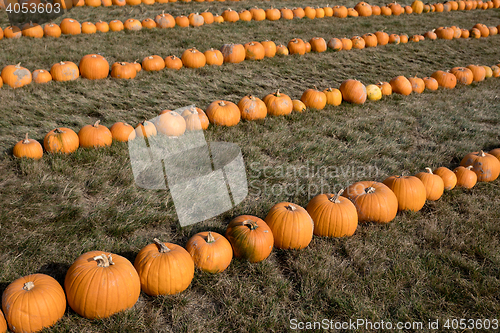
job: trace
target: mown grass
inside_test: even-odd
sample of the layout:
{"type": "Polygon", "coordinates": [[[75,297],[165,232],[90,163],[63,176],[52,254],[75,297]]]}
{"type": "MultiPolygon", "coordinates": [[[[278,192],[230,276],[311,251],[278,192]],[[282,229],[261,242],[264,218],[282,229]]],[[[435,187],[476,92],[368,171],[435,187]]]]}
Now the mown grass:
{"type": "MultiPolygon", "coordinates": [[[[335,189],[363,179],[383,180],[386,176],[405,172],[415,174],[427,166],[455,168],[467,152],[499,147],[499,79],[490,79],[478,84],[405,97],[396,95],[359,106],[347,105],[240,124],[232,128],[211,127],[205,134],[208,141],[236,142],[243,151],[250,188],[248,197],[236,208],[208,221],[180,229],[169,191],[148,191],[135,186],[126,144],[115,143],[109,148],[97,150],[81,149],[69,156],[47,155],[37,162],[15,160],[11,155],[12,146],[27,132],[38,140],[57,125],[77,129],[98,119],[108,127],[118,120],[133,123],[156,116],[158,112],[194,103],[203,108],[218,98],[236,102],[248,92],[261,97],[278,88],[296,99],[310,86],[337,87],[345,78],[357,78],[367,84],[401,75],[429,76],[433,71],[474,63],[491,65],[498,62],[499,36],[477,40],[429,41],[346,52],[293,56],[212,68],[139,74],[137,79],[127,82],[108,79],[95,82],[81,79],[74,82],[0,89],[0,144],[2,155],[0,162],[0,291],[19,276],[41,271],[63,281],[67,268],[79,254],[92,250],[112,251],[133,260],[137,252],[155,237],[182,245],[196,232],[208,229],[223,233],[231,217],[248,213],[264,218],[274,203],[287,200],[305,206],[312,195],[319,194],[322,185],[335,189]],[[312,175],[282,175],[280,166],[291,169],[327,167],[333,173],[312,175]],[[272,171],[272,177],[263,177],[264,167],[272,171]]],[[[267,260],[255,265],[235,259],[225,273],[210,275],[197,271],[191,286],[179,295],[153,298],[143,294],[133,309],[101,321],[87,321],[70,310],[50,332],[239,332],[288,331],[292,317],[301,321],[365,319],[391,321],[423,321],[452,318],[496,318],[500,312],[499,181],[479,184],[471,190],[455,189],[416,213],[401,213],[389,225],[360,225],[354,236],[343,239],[314,238],[310,246],[302,251],[275,250],[267,260]]],[[[302,20],[214,25],[195,29],[172,29],[36,40],[1,40],[0,66],[20,62],[30,69],[47,68],[59,60],[77,61],[87,53],[103,52],[110,63],[119,60],[131,61],[153,54],[178,54],[193,45],[202,50],[229,42],[271,39],[284,43],[293,38],[348,36],[381,30],[413,34],[446,24],[469,28],[477,22],[498,26],[500,10],[489,10],[381,18],[302,20]]],[[[183,12],[226,7],[238,9],[255,5],[293,6],[297,1],[245,1],[237,3],[216,3],[155,5],[153,9],[183,12]]],[[[147,18],[150,6],[132,9],[76,8],[67,15],[79,20],[138,17],[141,10],[147,18]]]]}

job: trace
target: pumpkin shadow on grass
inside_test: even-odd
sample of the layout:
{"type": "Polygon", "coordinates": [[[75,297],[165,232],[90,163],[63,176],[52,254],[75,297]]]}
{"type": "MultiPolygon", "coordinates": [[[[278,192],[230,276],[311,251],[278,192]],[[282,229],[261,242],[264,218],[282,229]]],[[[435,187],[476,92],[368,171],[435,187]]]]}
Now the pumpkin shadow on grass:
{"type": "Polygon", "coordinates": [[[66,263],[63,263],[51,262],[41,266],[37,273],[49,275],[50,276],[57,280],[61,285],[62,286],[64,286],[64,280],[67,272],[70,266],[66,263]]]}
{"type": "Polygon", "coordinates": [[[115,253],[125,258],[131,262],[133,265],[135,260],[137,253],[132,251],[126,251],[124,252],[119,252],[115,253]]]}

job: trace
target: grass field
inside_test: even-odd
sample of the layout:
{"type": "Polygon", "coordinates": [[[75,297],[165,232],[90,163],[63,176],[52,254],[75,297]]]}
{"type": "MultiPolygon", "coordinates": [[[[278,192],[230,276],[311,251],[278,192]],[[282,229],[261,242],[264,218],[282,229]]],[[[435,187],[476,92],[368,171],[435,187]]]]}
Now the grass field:
{"type": "MultiPolygon", "coordinates": [[[[155,237],[182,245],[196,232],[210,230],[223,233],[231,218],[246,213],[264,218],[272,205],[286,200],[303,206],[325,186],[334,190],[360,180],[383,180],[388,176],[404,172],[415,174],[427,166],[455,168],[466,153],[500,147],[500,80],[493,78],[471,86],[407,96],[394,95],[359,106],[349,104],[252,122],[243,122],[233,128],[210,127],[205,134],[207,140],[238,143],[244,155],[250,188],[248,197],[236,208],[208,221],[180,229],[169,191],[144,190],[135,186],[126,144],[114,143],[109,149],[80,150],[68,156],[45,155],[38,163],[12,158],[12,146],[27,133],[39,141],[56,126],[78,129],[99,119],[108,127],[118,120],[133,124],[155,117],[159,111],[194,104],[204,109],[217,98],[235,102],[248,93],[261,97],[278,89],[298,100],[307,87],[338,87],[344,79],[355,78],[366,84],[388,81],[396,75],[428,77],[432,72],[470,64],[492,65],[499,62],[500,36],[470,40],[428,41],[341,52],[282,57],[232,65],[140,74],[130,82],[107,79],[94,82],[82,79],[67,83],[33,84],[17,90],[0,88],[0,236],[0,293],[17,277],[37,272],[49,274],[62,283],[67,269],[79,254],[95,249],[117,253],[133,261],[137,252],[155,237]],[[345,171],[338,174],[282,174],[280,165],[292,170],[325,168],[345,171]],[[273,171],[270,177],[263,176],[264,169],[273,171]]],[[[153,298],[143,294],[134,308],[104,320],[88,321],[68,308],[65,316],[49,332],[290,332],[290,320],[307,321],[365,319],[373,321],[424,322],[456,318],[499,319],[500,307],[500,180],[490,183],[480,183],[471,190],[453,189],[436,202],[428,202],[419,213],[400,213],[389,225],[362,224],[351,238],[333,239],[315,237],[309,247],[300,251],[274,250],[270,257],[257,265],[235,259],[225,272],[213,276],[197,270],[191,286],[180,295],[153,298]]],[[[20,62],[30,70],[47,69],[60,60],[78,61],[87,53],[102,53],[109,62],[138,60],[153,54],[181,56],[183,49],[194,46],[203,51],[226,43],[271,40],[285,44],[293,38],[353,36],[384,29],[390,33],[418,34],[440,26],[456,25],[468,29],[478,22],[488,25],[500,25],[500,9],[387,17],[251,22],[173,29],[72,36],[50,39],[0,40],[0,67],[20,62]]],[[[75,8],[67,15],[82,22],[88,21],[153,17],[163,10],[176,15],[208,9],[217,14],[228,8],[306,6],[302,1],[247,1],[240,2],[173,4],[118,8],[75,8]]],[[[5,13],[0,13],[0,27],[8,26],[5,13]]],[[[325,2],[310,0],[306,4],[322,6],[325,2]]],[[[355,1],[340,1],[354,7],[355,1]]]]}

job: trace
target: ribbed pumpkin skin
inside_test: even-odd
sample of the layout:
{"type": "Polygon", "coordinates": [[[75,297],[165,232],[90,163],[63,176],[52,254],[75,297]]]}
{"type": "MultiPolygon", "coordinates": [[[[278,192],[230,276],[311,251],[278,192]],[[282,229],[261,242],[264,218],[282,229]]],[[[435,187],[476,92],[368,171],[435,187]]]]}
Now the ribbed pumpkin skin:
{"type": "Polygon", "coordinates": [[[327,99],[326,95],[322,92],[315,89],[307,89],[303,94],[301,98],[301,100],[308,108],[320,110],[324,108],[325,107],[327,103],[327,99]]]}
{"type": "Polygon", "coordinates": [[[106,318],[116,313],[132,307],[138,300],[140,293],[140,280],[136,270],[130,262],[125,258],[118,255],[100,251],[90,251],[79,256],[71,266],[66,274],[64,286],[66,291],[68,303],[73,310],[80,315],[88,319],[106,318]],[[114,264],[107,267],[99,267],[97,261],[92,258],[102,255],[108,256],[111,255],[114,264]]]}
{"type": "Polygon", "coordinates": [[[111,126],[110,130],[113,139],[122,142],[128,142],[129,140],[133,140],[136,136],[136,134],[134,128],[130,125],[126,123],[121,122],[117,122],[111,126]]]}
{"type": "Polygon", "coordinates": [[[1,310],[0,312],[0,333],[6,333],[7,331],[7,324],[6,322],[3,314],[1,310]]]}
{"type": "Polygon", "coordinates": [[[390,80],[390,84],[394,93],[397,93],[403,95],[410,95],[413,89],[411,83],[406,77],[402,76],[398,76],[390,80]]]}
{"type": "Polygon", "coordinates": [[[490,182],[496,180],[500,174],[500,161],[494,156],[490,154],[482,152],[475,152],[467,154],[463,159],[459,165],[466,167],[471,165],[473,167],[472,170],[476,173],[477,177],[477,181],[482,182],[490,182]]]}
{"type": "Polygon", "coordinates": [[[267,105],[267,111],[269,115],[277,116],[286,115],[290,114],[293,110],[293,103],[291,99],[288,95],[281,93],[280,94],[279,89],[276,93],[267,95],[263,98],[263,102],[267,105]]]}
{"type": "Polygon", "coordinates": [[[298,205],[287,202],[283,202],[277,204],[272,207],[265,219],[265,221],[272,230],[274,238],[274,247],[282,249],[302,249],[308,246],[312,239],[314,227],[314,223],[305,209],[298,205]]]}
{"type": "Polygon", "coordinates": [[[241,112],[241,117],[246,120],[253,120],[262,119],[267,116],[267,107],[265,103],[260,99],[256,97],[251,95],[247,95],[241,99],[238,103],[238,107],[241,112]]]}
{"type": "Polygon", "coordinates": [[[490,151],[489,150],[489,154],[495,156],[500,162],[500,148],[496,148],[490,151]]]}
{"type": "Polygon", "coordinates": [[[413,176],[390,176],[382,182],[386,185],[394,192],[398,200],[398,210],[401,211],[406,210],[417,211],[421,210],[425,203],[426,199],[426,190],[424,185],[421,180],[413,176]]]}
{"type": "Polygon", "coordinates": [[[469,189],[473,187],[474,187],[477,182],[477,176],[475,172],[471,170],[472,166],[465,167],[461,166],[459,166],[452,171],[456,174],[457,182],[457,187],[463,187],[469,189]]]}
{"type": "Polygon", "coordinates": [[[80,73],[82,77],[93,80],[98,79],[102,79],[106,78],[109,74],[109,70],[110,68],[109,64],[105,58],[100,55],[94,54],[84,56],[80,61],[79,66],[80,73]]]}
{"type": "Polygon", "coordinates": [[[16,157],[21,158],[25,157],[26,158],[40,159],[43,155],[43,149],[40,143],[36,140],[28,138],[28,134],[27,133],[25,139],[21,140],[17,142],[13,149],[13,155],[16,157]]]}
{"type": "Polygon", "coordinates": [[[80,146],[85,148],[110,146],[112,143],[112,135],[108,128],[104,126],[99,124],[99,120],[93,125],[86,125],[79,131],[78,135],[80,143],[80,146]]]}
{"type": "Polygon", "coordinates": [[[225,235],[231,244],[233,249],[234,255],[239,258],[243,258],[253,263],[259,262],[267,258],[272,251],[274,242],[274,237],[272,232],[268,225],[261,219],[255,216],[247,215],[242,215],[233,219],[227,227],[225,235]]]}
{"type": "Polygon", "coordinates": [[[344,81],[343,81],[339,89],[342,95],[343,99],[350,103],[357,104],[363,104],[366,100],[367,96],[366,87],[360,82],[356,80],[349,79],[344,81]]]}
{"type": "Polygon", "coordinates": [[[320,194],[311,199],[306,208],[314,223],[314,234],[318,236],[333,237],[339,237],[352,236],[357,228],[358,222],[358,216],[355,205],[347,198],[331,194],[320,194]]]}
{"type": "Polygon", "coordinates": [[[434,170],[434,174],[439,175],[442,179],[444,183],[444,188],[445,190],[449,190],[453,189],[456,185],[457,183],[457,179],[455,174],[449,169],[445,167],[440,167],[434,170]]]}
{"type": "Polygon", "coordinates": [[[424,185],[426,192],[426,199],[431,201],[435,201],[439,199],[443,195],[444,189],[444,182],[442,178],[438,175],[433,174],[431,169],[426,168],[427,172],[420,172],[415,176],[420,179],[424,185]]]}
{"type": "Polygon", "coordinates": [[[47,152],[58,153],[71,153],[75,151],[79,146],[79,138],[77,134],[73,130],[68,128],[60,127],[48,132],[44,139],[44,147],[47,152]]]}
{"type": "Polygon", "coordinates": [[[396,195],[387,186],[382,183],[373,181],[359,181],[347,187],[343,195],[351,200],[354,204],[357,210],[358,218],[359,222],[368,222],[387,223],[393,220],[396,216],[398,209],[398,201],[396,195]]]}
{"type": "Polygon", "coordinates": [[[205,113],[202,109],[196,107],[194,108],[185,110],[182,114],[182,115],[186,121],[186,129],[190,131],[195,130],[200,130],[199,126],[202,130],[206,130],[209,126],[209,120],[205,113]],[[197,116],[197,119],[193,118],[197,116]]]}
{"type": "Polygon", "coordinates": [[[229,265],[233,257],[233,253],[231,245],[225,237],[215,232],[200,232],[191,237],[188,241],[185,247],[193,259],[195,266],[208,273],[218,273],[224,271],[229,265]],[[211,243],[209,233],[213,237],[213,241],[211,243]]]}
{"type": "Polygon", "coordinates": [[[245,47],[241,44],[224,44],[221,48],[220,50],[223,55],[225,64],[226,63],[239,63],[245,60],[246,54],[245,47]]]}
{"type": "Polygon", "coordinates": [[[241,118],[241,114],[240,110],[237,105],[231,102],[227,101],[218,100],[211,103],[206,110],[206,114],[209,118],[210,122],[216,125],[227,126],[233,126],[239,123],[241,118]]]}
{"type": "MultiPolygon", "coordinates": [[[[53,325],[63,316],[66,309],[66,299],[64,291],[58,282],[53,278],[44,274],[34,274],[17,279],[8,286],[4,292],[2,298],[2,307],[10,329],[14,332],[36,332],[53,325]],[[29,290],[23,289],[29,281],[35,285],[29,290]]],[[[2,327],[2,321],[3,317],[0,312],[0,332],[3,332],[2,327]]]]}
{"type": "Polygon", "coordinates": [[[135,260],[134,264],[139,276],[142,291],[151,296],[166,295],[172,295],[183,291],[189,287],[194,276],[194,263],[190,254],[182,247],[178,245],[169,243],[162,243],[171,251],[162,252],[161,247],[154,243],[146,246],[139,252],[135,260]]]}

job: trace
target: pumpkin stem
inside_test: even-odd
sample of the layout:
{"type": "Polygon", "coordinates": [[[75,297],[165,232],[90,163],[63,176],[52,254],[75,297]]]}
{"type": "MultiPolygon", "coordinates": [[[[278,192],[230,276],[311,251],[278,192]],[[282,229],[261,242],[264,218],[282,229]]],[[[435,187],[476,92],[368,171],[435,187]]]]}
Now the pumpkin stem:
{"type": "Polygon", "coordinates": [[[280,93],[278,88],[275,94],[276,97],[280,97],[280,93]]]}
{"type": "Polygon", "coordinates": [[[25,138],[23,142],[23,144],[28,144],[29,142],[28,133],[26,133],[25,138]]]}
{"type": "Polygon", "coordinates": [[[23,290],[29,291],[35,286],[33,282],[31,281],[27,282],[26,282],[23,287],[23,290]]]}
{"type": "Polygon", "coordinates": [[[371,186],[365,189],[365,193],[370,194],[375,192],[375,188],[371,186]]]}
{"type": "Polygon", "coordinates": [[[226,102],[222,101],[218,104],[223,107],[227,105],[224,103],[226,102]]]}
{"type": "Polygon", "coordinates": [[[94,124],[93,126],[97,128],[99,126],[100,120],[97,120],[94,124]]]}
{"type": "Polygon", "coordinates": [[[211,243],[215,242],[215,239],[210,231],[208,233],[206,242],[209,243],[211,243]]]}
{"type": "Polygon", "coordinates": [[[55,130],[54,128],[54,133],[59,134],[63,133],[63,132],[60,128],[56,128],[55,130]]]}
{"type": "Polygon", "coordinates": [[[317,90],[318,90],[316,85],[313,85],[314,89],[317,90]]]}
{"type": "Polygon", "coordinates": [[[102,255],[94,257],[93,259],[98,262],[98,266],[101,267],[109,267],[110,265],[114,265],[114,261],[113,263],[111,253],[108,257],[104,254],[102,254],[102,255]]]}
{"type": "Polygon", "coordinates": [[[470,170],[474,167],[471,165],[469,166],[467,166],[466,169],[470,170]]]}
{"type": "Polygon", "coordinates": [[[429,174],[433,174],[432,169],[428,167],[425,168],[425,169],[429,174]]]}
{"type": "Polygon", "coordinates": [[[21,62],[15,65],[16,68],[20,68],[20,66],[21,62]]]}
{"type": "Polygon", "coordinates": [[[155,244],[159,247],[159,252],[162,253],[166,253],[170,251],[171,251],[165,244],[158,239],[156,238],[153,239],[153,240],[155,244]]]}
{"type": "Polygon", "coordinates": [[[486,156],[483,150],[481,150],[479,156],[481,157],[485,157],[486,156]]]}
{"type": "Polygon", "coordinates": [[[251,229],[249,230],[254,230],[258,228],[258,224],[255,221],[251,220],[245,220],[240,224],[243,226],[247,226],[251,229]]]}
{"type": "Polygon", "coordinates": [[[344,191],[344,189],[340,189],[340,191],[331,198],[329,200],[334,203],[341,203],[339,199],[339,198],[342,194],[344,191]]]}
{"type": "Polygon", "coordinates": [[[285,207],[285,208],[291,211],[295,211],[296,209],[296,207],[290,204],[286,206],[285,207]]]}

